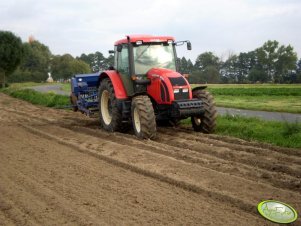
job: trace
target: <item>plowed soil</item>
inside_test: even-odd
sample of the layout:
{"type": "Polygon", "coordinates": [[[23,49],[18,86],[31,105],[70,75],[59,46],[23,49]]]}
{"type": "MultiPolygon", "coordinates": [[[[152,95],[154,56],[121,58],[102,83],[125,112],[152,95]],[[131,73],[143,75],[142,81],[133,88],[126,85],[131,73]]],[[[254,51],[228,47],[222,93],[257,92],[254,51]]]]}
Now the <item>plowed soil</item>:
{"type": "MultiPolygon", "coordinates": [[[[261,200],[274,199],[291,204],[301,214],[301,150],[281,148],[221,136],[196,133],[189,128],[158,128],[158,137],[155,141],[138,139],[131,133],[109,133],[99,128],[98,118],[89,118],[82,114],[64,110],[52,109],[36,106],[0,93],[0,225],[180,225],[276,225],[260,217],[255,207],[261,200]]],[[[300,218],[291,225],[301,225],[300,218]]]]}

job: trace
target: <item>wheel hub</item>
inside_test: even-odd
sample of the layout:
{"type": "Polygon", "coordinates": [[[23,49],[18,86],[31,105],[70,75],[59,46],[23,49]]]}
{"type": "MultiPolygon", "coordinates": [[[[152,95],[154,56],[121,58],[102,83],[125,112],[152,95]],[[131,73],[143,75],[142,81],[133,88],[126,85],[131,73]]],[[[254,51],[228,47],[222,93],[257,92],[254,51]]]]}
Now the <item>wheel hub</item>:
{"type": "Polygon", "coordinates": [[[105,89],[102,93],[101,98],[101,113],[103,120],[106,125],[109,125],[111,123],[112,119],[112,108],[110,98],[109,92],[106,90],[105,89]]]}
{"type": "Polygon", "coordinates": [[[134,124],[137,132],[140,133],[141,129],[141,124],[137,108],[135,108],[134,111],[134,124]]]}

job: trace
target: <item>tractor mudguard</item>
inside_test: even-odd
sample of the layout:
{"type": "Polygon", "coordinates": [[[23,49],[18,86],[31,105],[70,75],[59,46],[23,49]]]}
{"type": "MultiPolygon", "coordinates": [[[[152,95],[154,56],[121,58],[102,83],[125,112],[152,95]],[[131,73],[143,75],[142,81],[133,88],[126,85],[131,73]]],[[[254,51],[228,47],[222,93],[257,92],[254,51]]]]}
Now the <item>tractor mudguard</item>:
{"type": "Polygon", "coordinates": [[[192,89],[192,91],[201,90],[205,89],[208,87],[205,85],[202,85],[198,86],[192,89]]]}
{"type": "Polygon", "coordinates": [[[105,71],[100,74],[99,77],[98,88],[102,79],[103,80],[105,78],[110,78],[111,82],[112,82],[116,98],[119,99],[124,99],[128,98],[126,91],[124,87],[121,79],[117,72],[113,70],[107,70],[109,71],[105,71]]]}

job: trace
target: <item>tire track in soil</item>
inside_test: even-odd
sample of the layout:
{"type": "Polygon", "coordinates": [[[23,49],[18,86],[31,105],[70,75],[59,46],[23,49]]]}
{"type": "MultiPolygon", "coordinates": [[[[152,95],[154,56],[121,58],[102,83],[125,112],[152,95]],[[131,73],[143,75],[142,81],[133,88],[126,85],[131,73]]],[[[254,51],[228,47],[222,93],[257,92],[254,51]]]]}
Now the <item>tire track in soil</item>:
{"type": "Polygon", "coordinates": [[[301,204],[297,200],[301,199],[300,195],[293,192],[285,191],[263,184],[251,182],[244,179],[225,174],[219,173],[202,168],[204,167],[192,166],[189,164],[171,159],[170,157],[166,158],[157,154],[146,153],[144,150],[139,153],[139,149],[128,147],[124,147],[125,145],[118,144],[105,140],[99,139],[99,145],[86,143],[84,141],[87,137],[81,136],[81,140],[74,132],[56,128],[50,129],[48,126],[46,131],[23,125],[23,127],[33,133],[49,139],[55,140],[61,144],[67,145],[84,153],[89,154],[113,164],[133,171],[183,188],[204,195],[208,196],[217,201],[229,203],[247,212],[256,214],[256,209],[253,203],[261,199],[258,197],[264,197],[268,198],[272,197],[276,199],[280,197],[286,200],[290,200],[298,206],[301,204]],[[241,187],[243,194],[238,191],[232,192],[232,188],[241,187]],[[199,182],[204,175],[207,177],[205,184],[199,182]],[[178,167],[186,172],[177,172],[178,167]],[[245,191],[249,191],[247,199],[245,196],[245,191]],[[155,165],[152,164],[154,159],[158,159],[155,165]],[[49,131],[55,131],[55,135],[49,131]],[[124,153],[126,148],[133,150],[128,150],[124,153]],[[193,176],[195,174],[204,174],[193,176]],[[190,175],[189,179],[186,175],[190,175]],[[256,190],[256,194],[252,193],[256,190]],[[208,182],[208,177],[210,178],[208,182]]]}
{"type": "MultiPolygon", "coordinates": [[[[232,144],[236,146],[236,149],[255,153],[261,153],[260,149],[261,150],[266,150],[270,152],[273,151],[273,152],[277,152],[281,154],[285,154],[290,156],[294,156],[301,157],[300,149],[293,148],[289,148],[281,147],[266,143],[261,143],[243,140],[238,138],[225,136],[221,135],[211,134],[202,134],[202,136],[197,136],[201,139],[203,139],[203,142],[208,143],[210,144],[210,140],[214,140],[215,141],[215,145],[223,147],[226,145],[230,145],[232,144]]],[[[183,132],[187,134],[196,134],[196,132],[186,125],[183,126],[178,128],[175,128],[175,131],[179,132],[183,132]]]]}
{"type": "MultiPolygon", "coordinates": [[[[180,180],[175,179],[171,177],[168,177],[156,172],[156,170],[149,170],[142,167],[138,167],[133,164],[126,162],[110,157],[116,155],[116,151],[111,151],[116,150],[122,148],[118,146],[110,149],[110,150],[102,150],[107,153],[103,155],[99,151],[95,151],[93,145],[89,144],[85,147],[82,142],[77,141],[76,139],[64,137],[65,138],[61,138],[47,132],[36,129],[29,126],[19,125],[26,129],[30,132],[41,137],[57,141],[59,143],[73,148],[83,153],[88,154],[95,157],[117,166],[134,172],[140,174],[177,186],[189,191],[192,191],[199,194],[211,197],[215,200],[225,202],[229,202],[233,205],[245,211],[249,212],[254,213],[252,205],[248,203],[242,202],[236,199],[229,196],[223,196],[222,194],[216,193],[211,191],[180,180]]],[[[107,141],[103,141],[100,146],[108,145],[112,145],[113,143],[107,141]]],[[[138,162],[138,160],[136,161],[131,160],[131,162],[138,162]]],[[[99,150],[99,146],[95,147],[99,150]]]]}
{"type": "Polygon", "coordinates": [[[174,134],[170,131],[165,130],[162,134],[159,139],[160,142],[172,145],[172,146],[184,148],[216,156],[226,160],[237,161],[244,164],[257,167],[268,170],[286,174],[300,178],[301,172],[301,159],[295,156],[291,157],[286,155],[284,156],[277,153],[273,153],[273,155],[268,155],[264,149],[255,153],[250,152],[243,150],[237,149],[237,145],[233,145],[225,144],[224,146],[218,145],[217,146],[213,140],[207,142],[211,144],[203,143],[203,139],[198,137],[193,134],[191,136],[182,133],[178,134],[176,133],[174,134]],[[218,149],[215,147],[222,147],[218,149]]]}
{"type": "Polygon", "coordinates": [[[209,145],[213,145],[217,147],[228,147],[234,150],[247,153],[259,155],[266,156],[270,155],[272,150],[273,155],[272,156],[280,160],[288,161],[292,161],[298,164],[301,164],[301,155],[298,149],[288,148],[283,148],[281,147],[277,148],[274,146],[270,146],[263,143],[259,147],[258,143],[252,142],[244,141],[238,138],[232,138],[223,136],[219,136],[217,140],[217,135],[211,134],[204,134],[200,135],[194,131],[185,129],[186,125],[185,127],[172,128],[177,132],[170,133],[173,132],[165,128],[160,128],[162,132],[169,135],[173,135],[175,134],[180,137],[192,139],[209,145]]]}
{"type": "MultiPolygon", "coordinates": [[[[112,134],[105,132],[100,133],[101,130],[89,130],[89,128],[76,126],[76,123],[67,124],[65,120],[64,123],[60,122],[52,123],[58,126],[75,130],[80,133],[85,132],[92,136],[98,136],[97,135],[104,136],[108,139],[119,143],[137,145],[141,148],[162,154],[193,163],[198,163],[208,168],[222,172],[227,172],[233,175],[242,176],[248,179],[256,181],[268,182],[283,189],[291,189],[296,191],[300,191],[300,169],[299,165],[296,166],[297,172],[290,168],[293,165],[290,163],[299,163],[295,156],[291,157],[286,154],[282,156],[278,152],[274,154],[277,161],[273,160],[273,158],[269,158],[269,162],[265,161],[249,160],[250,158],[254,158],[254,147],[244,147],[243,152],[246,150],[251,149],[251,156],[248,156],[249,151],[241,158],[237,158],[239,154],[234,155],[232,151],[238,151],[241,149],[226,149],[226,153],[222,152],[222,153],[215,151],[215,144],[210,140],[206,139],[206,142],[202,143],[205,139],[192,133],[191,140],[199,143],[191,145],[191,141],[188,145],[186,140],[189,140],[190,134],[179,132],[179,134],[173,132],[174,136],[170,135],[172,129],[162,128],[158,130],[161,131],[159,141],[152,144],[145,145],[144,141],[140,142],[132,138],[134,137],[124,134],[115,133],[115,137],[110,135],[112,134]],[[283,161],[285,160],[291,164],[286,166],[287,163],[283,161]],[[197,152],[199,156],[193,157],[191,155],[195,156],[197,152]],[[185,153],[190,151],[190,156],[185,153]],[[173,154],[172,152],[167,150],[173,150],[173,154]],[[220,161],[216,159],[220,157],[220,161]],[[178,140],[184,140],[182,142],[178,140]],[[281,162],[278,161],[279,158],[281,162]]],[[[270,150],[256,148],[256,156],[263,154],[261,159],[267,155],[264,153],[270,150]]],[[[96,122],[92,120],[88,123],[85,123],[85,126],[95,128],[96,122]]],[[[15,113],[24,116],[28,116],[27,113],[9,110],[11,113],[15,113]]],[[[37,118],[45,122],[49,122],[49,121],[39,117],[37,118]]],[[[74,122],[73,118],[69,118],[69,122],[74,122]]],[[[240,147],[235,144],[234,148],[240,147]]],[[[227,143],[223,146],[229,146],[227,143]]],[[[221,143],[217,146],[220,147],[221,143]]]]}
{"type": "Polygon", "coordinates": [[[163,144],[158,142],[147,140],[149,141],[144,141],[136,140],[129,136],[124,134],[120,134],[116,133],[115,136],[109,136],[106,132],[99,129],[92,129],[84,127],[74,126],[68,126],[64,125],[60,127],[62,127],[79,133],[86,134],[96,137],[104,137],[108,140],[122,144],[133,146],[145,150],[170,157],[190,163],[202,165],[200,166],[211,169],[220,172],[226,173],[240,177],[243,177],[249,180],[256,181],[260,181],[263,183],[269,183],[275,186],[283,189],[294,190],[300,193],[300,182],[297,178],[286,174],[281,176],[278,172],[271,172],[268,170],[263,169],[255,168],[251,166],[228,160],[219,158],[208,154],[205,154],[185,148],[181,148],[167,144],[163,144]]]}

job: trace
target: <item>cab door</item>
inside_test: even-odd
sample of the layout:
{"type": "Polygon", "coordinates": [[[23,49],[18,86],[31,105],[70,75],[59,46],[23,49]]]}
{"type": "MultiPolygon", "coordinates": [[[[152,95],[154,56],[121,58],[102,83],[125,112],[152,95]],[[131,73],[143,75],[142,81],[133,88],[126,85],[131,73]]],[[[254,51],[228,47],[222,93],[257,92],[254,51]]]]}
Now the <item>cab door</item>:
{"type": "Polygon", "coordinates": [[[129,51],[128,44],[124,44],[114,47],[117,48],[115,52],[117,52],[117,59],[114,61],[118,64],[114,66],[117,68],[117,71],[122,81],[127,94],[127,96],[132,96],[134,93],[133,81],[131,78],[129,62],[129,51]]]}

